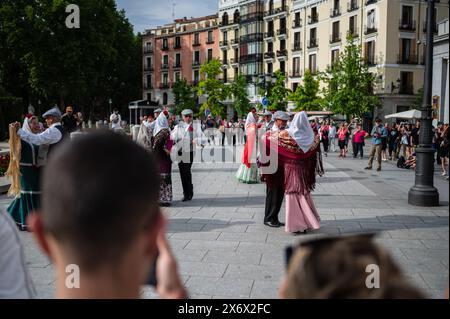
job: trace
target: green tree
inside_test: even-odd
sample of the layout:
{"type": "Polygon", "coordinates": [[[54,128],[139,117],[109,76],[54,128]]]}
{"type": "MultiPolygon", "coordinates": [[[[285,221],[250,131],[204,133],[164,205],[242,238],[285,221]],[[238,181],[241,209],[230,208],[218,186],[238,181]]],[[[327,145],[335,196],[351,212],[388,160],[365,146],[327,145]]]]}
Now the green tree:
{"type": "Polygon", "coordinates": [[[213,116],[220,116],[224,115],[225,111],[224,106],[219,102],[225,100],[229,96],[229,92],[228,87],[224,85],[223,81],[218,78],[221,73],[222,75],[221,65],[222,65],[219,59],[213,59],[210,61],[206,62],[202,65],[200,69],[200,73],[202,78],[198,85],[197,90],[197,94],[200,96],[207,94],[207,98],[206,102],[201,105],[200,110],[200,114],[204,113],[206,110],[210,110],[213,116]]]}
{"type": "Polygon", "coordinates": [[[348,34],[347,39],[347,44],[344,51],[332,65],[328,67],[326,71],[320,74],[320,78],[324,82],[325,86],[323,90],[323,106],[331,110],[336,113],[343,114],[348,117],[355,116],[361,117],[365,113],[380,105],[380,99],[374,93],[375,76],[369,72],[368,67],[361,55],[361,48],[357,43],[355,38],[348,34]]]}
{"type": "Polygon", "coordinates": [[[320,110],[322,101],[318,95],[319,89],[319,81],[315,79],[309,70],[306,70],[303,80],[303,84],[298,86],[295,92],[292,92],[289,99],[293,101],[296,105],[295,111],[311,111],[320,110]]]}
{"type": "Polygon", "coordinates": [[[190,109],[194,110],[196,104],[195,100],[193,96],[194,92],[192,87],[190,87],[185,79],[179,79],[173,84],[172,88],[175,99],[176,114],[180,114],[184,109],[190,109]]]}
{"type": "Polygon", "coordinates": [[[276,79],[275,83],[271,86],[270,90],[267,95],[269,101],[269,105],[268,110],[272,111],[281,110],[286,110],[286,100],[290,93],[290,90],[285,87],[285,75],[279,70],[277,70],[274,75],[275,75],[276,79]]]}
{"type": "Polygon", "coordinates": [[[420,110],[422,108],[423,100],[424,91],[423,88],[420,88],[415,96],[415,100],[413,106],[414,109],[420,110]]]}
{"type": "Polygon", "coordinates": [[[248,97],[247,84],[245,77],[243,75],[239,75],[234,82],[230,85],[230,94],[234,99],[234,107],[237,112],[239,117],[243,116],[249,112],[251,105],[248,97]]]}

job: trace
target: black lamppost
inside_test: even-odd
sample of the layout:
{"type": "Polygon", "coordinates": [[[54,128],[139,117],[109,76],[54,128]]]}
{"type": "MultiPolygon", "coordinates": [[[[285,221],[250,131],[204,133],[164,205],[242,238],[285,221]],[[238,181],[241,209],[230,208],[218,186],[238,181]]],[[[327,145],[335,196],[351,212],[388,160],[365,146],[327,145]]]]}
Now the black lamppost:
{"type": "Polygon", "coordinates": [[[433,58],[433,47],[435,24],[435,17],[434,12],[435,4],[435,0],[428,0],[428,4],[426,38],[426,58],[424,82],[424,97],[421,110],[422,112],[419,142],[419,146],[416,151],[417,161],[415,172],[415,185],[410,189],[408,199],[409,204],[417,206],[422,206],[427,207],[439,205],[439,194],[433,183],[434,177],[434,150],[432,147],[432,108],[431,104],[432,92],[433,58]]]}

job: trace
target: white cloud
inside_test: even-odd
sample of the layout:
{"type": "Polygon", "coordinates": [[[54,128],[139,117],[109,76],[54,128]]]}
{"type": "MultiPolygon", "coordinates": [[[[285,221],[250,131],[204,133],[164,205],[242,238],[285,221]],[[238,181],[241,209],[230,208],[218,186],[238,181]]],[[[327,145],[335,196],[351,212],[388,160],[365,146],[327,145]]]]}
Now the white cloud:
{"type": "Polygon", "coordinates": [[[125,9],[126,15],[135,28],[135,32],[143,31],[146,29],[167,23],[173,22],[172,15],[172,4],[175,3],[175,18],[191,17],[199,17],[204,15],[215,14],[218,10],[218,0],[156,0],[116,0],[119,9],[125,9]]]}

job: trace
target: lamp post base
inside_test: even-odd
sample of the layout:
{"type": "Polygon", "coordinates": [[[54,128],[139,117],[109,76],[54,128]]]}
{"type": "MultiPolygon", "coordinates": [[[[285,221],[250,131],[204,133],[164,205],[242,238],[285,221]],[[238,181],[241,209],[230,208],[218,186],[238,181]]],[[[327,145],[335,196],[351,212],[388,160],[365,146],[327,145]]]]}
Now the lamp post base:
{"type": "Polygon", "coordinates": [[[428,207],[432,207],[439,206],[439,195],[438,190],[434,187],[430,186],[426,186],[414,185],[410,190],[408,196],[408,203],[415,206],[428,207]]]}

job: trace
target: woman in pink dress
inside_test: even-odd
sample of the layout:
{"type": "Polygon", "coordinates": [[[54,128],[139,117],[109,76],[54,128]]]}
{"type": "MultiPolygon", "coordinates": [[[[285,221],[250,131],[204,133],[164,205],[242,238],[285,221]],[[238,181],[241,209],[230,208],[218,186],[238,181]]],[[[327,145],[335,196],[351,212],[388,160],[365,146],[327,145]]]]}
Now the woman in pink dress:
{"type": "Polygon", "coordinates": [[[288,130],[267,133],[265,145],[270,145],[270,148],[278,148],[275,150],[278,154],[278,165],[283,165],[283,173],[278,176],[272,175],[264,176],[266,183],[276,183],[278,178],[283,178],[286,201],[286,221],[285,228],[286,232],[298,234],[306,232],[308,230],[315,230],[320,228],[320,218],[311,196],[311,192],[315,187],[317,174],[322,175],[323,169],[320,152],[320,140],[319,136],[315,134],[304,111],[296,114],[288,130]]]}

